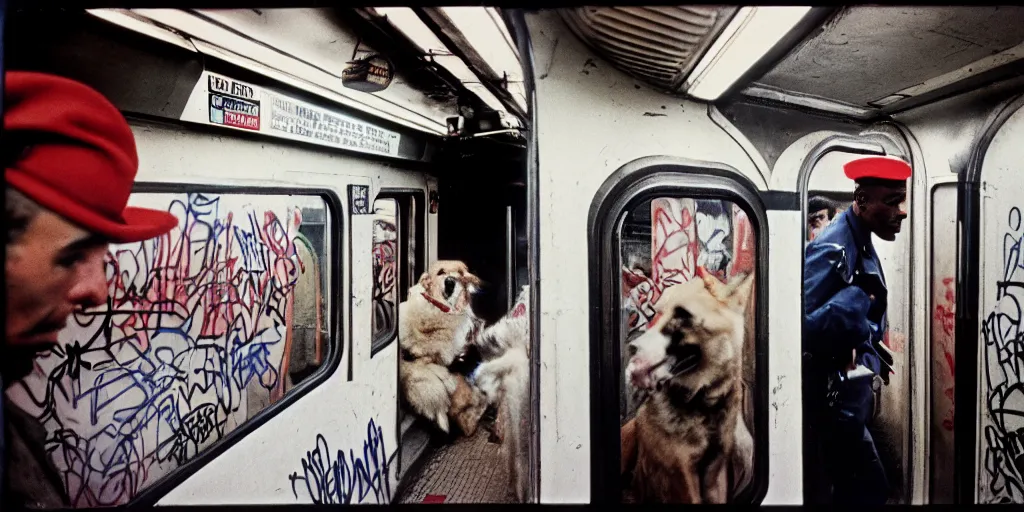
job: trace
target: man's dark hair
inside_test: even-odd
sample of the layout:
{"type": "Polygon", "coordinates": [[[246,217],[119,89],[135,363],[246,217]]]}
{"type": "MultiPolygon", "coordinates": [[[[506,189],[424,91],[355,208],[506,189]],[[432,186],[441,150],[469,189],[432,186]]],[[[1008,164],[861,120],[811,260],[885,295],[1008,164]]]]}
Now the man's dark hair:
{"type": "Polygon", "coordinates": [[[5,246],[8,246],[17,241],[29,224],[42,209],[37,203],[17,190],[9,186],[5,186],[5,246]]]}
{"type": "Polygon", "coordinates": [[[854,202],[864,208],[867,199],[865,189],[870,188],[877,187],[893,189],[904,188],[908,185],[905,180],[894,180],[879,178],[868,177],[866,178],[861,178],[855,181],[854,202]]]}
{"type": "Polygon", "coordinates": [[[866,177],[855,180],[855,183],[858,188],[862,186],[879,186],[893,188],[906,187],[906,180],[897,180],[869,177],[866,177]]]}
{"type": "MultiPolygon", "coordinates": [[[[12,244],[23,234],[28,225],[42,209],[36,202],[9,185],[5,185],[5,216],[4,220],[5,238],[5,246],[12,244]]],[[[25,135],[5,134],[5,138],[0,148],[0,162],[6,168],[14,167],[25,155],[32,148],[32,144],[25,140],[25,135]]]]}
{"type": "Polygon", "coordinates": [[[816,212],[822,210],[827,210],[827,215],[830,221],[835,216],[837,209],[836,203],[826,197],[820,196],[814,196],[808,199],[808,213],[816,212]]]}

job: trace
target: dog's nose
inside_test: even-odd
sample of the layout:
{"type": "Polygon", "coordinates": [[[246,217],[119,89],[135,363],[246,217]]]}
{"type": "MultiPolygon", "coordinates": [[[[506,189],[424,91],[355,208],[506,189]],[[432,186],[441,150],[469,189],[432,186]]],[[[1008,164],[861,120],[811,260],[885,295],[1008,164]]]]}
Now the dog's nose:
{"type": "Polygon", "coordinates": [[[631,343],[627,345],[629,354],[630,356],[634,356],[637,352],[637,346],[632,343],[631,343]]]}
{"type": "Polygon", "coordinates": [[[446,296],[450,296],[453,292],[456,284],[456,280],[451,277],[446,277],[444,284],[445,288],[444,288],[446,296]]]}

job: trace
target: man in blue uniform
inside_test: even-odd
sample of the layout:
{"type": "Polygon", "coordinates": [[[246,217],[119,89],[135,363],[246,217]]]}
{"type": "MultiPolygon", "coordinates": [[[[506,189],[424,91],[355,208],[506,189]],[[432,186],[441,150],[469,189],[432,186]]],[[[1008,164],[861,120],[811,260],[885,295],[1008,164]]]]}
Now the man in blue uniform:
{"type": "Polygon", "coordinates": [[[906,181],[912,172],[910,166],[900,159],[888,157],[867,157],[850,162],[844,168],[846,175],[856,182],[853,205],[833,220],[806,248],[804,276],[804,348],[807,358],[805,397],[809,402],[810,418],[826,474],[831,483],[830,501],[839,504],[885,504],[888,494],[887,479],[868,426],[874,407],[873,385],[878,378],[887,384],[893,362],[891,355],[882,343],[886,330],[887,291],[882,267],[872,242],[871,233],[886,241],[894,241],[906,216],[906,181]]]}

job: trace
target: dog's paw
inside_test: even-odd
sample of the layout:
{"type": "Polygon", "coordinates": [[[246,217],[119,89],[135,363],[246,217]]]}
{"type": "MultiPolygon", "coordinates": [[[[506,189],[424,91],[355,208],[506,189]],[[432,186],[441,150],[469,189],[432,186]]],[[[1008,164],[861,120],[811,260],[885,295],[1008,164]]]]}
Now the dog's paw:
{"type": "Polygon", "coordinates": [[[436,415],[435,421],[438,427],[446,434],[450,433],[449,419],[446,413],[440,412],[436,415]]]}
{"type": "Polygon", "coordinates": [[[470,381],[484,396],[488,403],[493,403],[497,398],[500,385],[500,380],[496,374],[489,370],[490,366],[486,364],[480,364],[473,372],[470,376],[470,381]]]}

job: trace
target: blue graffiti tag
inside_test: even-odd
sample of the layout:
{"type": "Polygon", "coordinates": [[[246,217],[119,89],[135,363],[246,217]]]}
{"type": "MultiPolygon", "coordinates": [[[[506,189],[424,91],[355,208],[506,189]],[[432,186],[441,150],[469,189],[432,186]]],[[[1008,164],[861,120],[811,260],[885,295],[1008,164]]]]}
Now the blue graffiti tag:
{"type": "Polygon", "coordinates": [[[363,443],[362,457],[358,457],[351,448],[347,459],[343,450],[337,450],[335,459],[331,459],[331,453],[326,440],[322,434],[316,435],[316,449],[307,452],[302,462],[302,477],[296,471],[289,476],[294,496],[298,498],[296,484],[299,480],[304,482],[309,498],[316,504],[349,504],[353,502],[360,503],[372,493],[374,501],[378,504],[387,504],[391,497],[388,460],[382,429],[371,419],[367,425],[366,439],[363,443]]]}
{"type": "Polygon", "coordinates": [[[123,506],[149,485],[197,455],[263,407],[253,396],[273,396],[274,390],[284,390],[282,355],[290,326],[289,307],[303,264],[294,248],[295,230],[300,222],[292,208],[279,212],[258,206],[226,208],[218,195],[177,194],[166,202],[168,211],[179,219],[179,226],[169,234],[142,242],[114,246],[105,260],[110,294],[105,306],[75,313],[67,332],[70,341],[53,349],[54,365],[43,382],[15,382],[41,411],[37,419],[47,429],[46,450],[61,478],[73,507],[123,506]]]}

